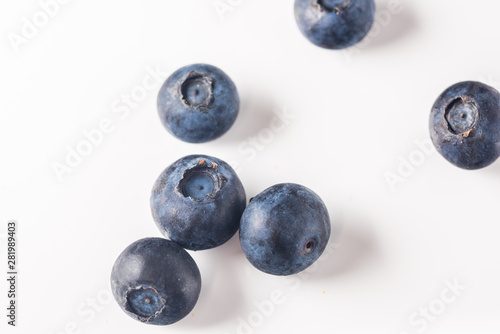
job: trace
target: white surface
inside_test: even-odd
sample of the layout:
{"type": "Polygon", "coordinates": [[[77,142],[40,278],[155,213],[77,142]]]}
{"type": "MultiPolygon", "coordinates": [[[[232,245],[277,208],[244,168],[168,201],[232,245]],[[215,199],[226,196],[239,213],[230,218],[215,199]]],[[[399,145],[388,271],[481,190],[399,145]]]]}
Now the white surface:
{"type": "MultiPolygon", "coordinates": [[[[469,172],[453,167],[435,152],[423,156],[422,163],[392,191],[385,179],[387,172],[397,173],[402,159],[422,157],[416,142],[428,139],[428,115],[435,98],[450,85],[461,80],[482,80],[500,89],[498,33],[500,4],[494,1],[440,0],[402,1],[403,9],[347,62],[346,53],[319,49],[306,41],[295,26],[292,1],[221,1],[234,6],[221,20],[211,1],[115,1],[72,1],[61,6],[52,19],[15,52],[8,39],[9,33],[21,33],[24,17],[30,19],[41,10],[37,0],[2,3],[0,14],[2,42],[0,121],[0,218],[3,234],[8,218],[19,221],[19,326],[11,332],[22,333],[349,333],[496,333],[500,332],[499,197],[500,161],[484,170],[469,172]],[[192,253],[200,268],[203,281],[202,293],[192,315],[168,328],[146,326],[129,319],[109,298],[109,275],[114,260],[127,245],[142,237],[161,236],[152,220],[149,207],[150,188],[161,171],[178,158],[191,153],[211,154],[234,164],[250,198],[272,184],[287,181],[301,183],[315,190],[325,201],[331,214],[336,241],[313,272],[286,280],[261,273],[247,263],[236,239],[215,250],[192,253]],[[199,146],[174,140],[161,126],[155,107],[158,82],[135,108],[123,108],[121,96],[139,89],[149,70],[160,67],[163,79],[180,66],[201,61],[221,67],[236,82],[242,102],[241,113],[233,128],[219,140],[199,146]],[[82,132],[96,128],[103,119],[110,119],[114,128],[60,183],[53,169],[53,162],[64,163],[68,150],[86,140],[82,132]],[[424,328],[421,316],[415,326],[408,319],[422,307],[440,307],[441,292],[448,287],[444,280],[457,281],[467,288],[424,328]],[[255,304],[269,299],[273,290],[281,291],[283,302],[272,307],[271,315],[261,316],[255,304]],[[281,129],[269,132],[275,111],[285,109],[293,115],[281,129]],[[250,321],[253,327],[238,330],[241,320],[250,321]],[[259,150],[252,149],[251,138],[258,137],[259,150]]],[[[6,286],[2,278],[0,290],[4,306],[6,286]]],[[[387,8],[388,1],[376,1],[379,11],[387,8]]],[[[1,262],[5,259],[5,239],[1,239],[1,262]]],[[[6,328],[3,312],[0,328],[6,328]]]]}

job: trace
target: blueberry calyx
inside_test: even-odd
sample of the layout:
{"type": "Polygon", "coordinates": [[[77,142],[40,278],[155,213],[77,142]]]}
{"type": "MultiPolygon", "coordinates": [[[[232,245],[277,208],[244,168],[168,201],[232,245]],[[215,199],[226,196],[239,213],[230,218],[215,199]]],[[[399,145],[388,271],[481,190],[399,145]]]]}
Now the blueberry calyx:
{"type": "Polygon", "coordinates": [[[464,138],[468,137],[472,131],[477,121],[479,112],[476,103],[472,100],[466,97],[460,97],[450,101],[444,109],[444,113],[445,119],[447,123],[449,131],[454,134],[459,135],[464,138]]]}
{"type": "Polygon", "coordinates": [[[200,159],[198,163],[193,167],[185,170],[181,179],[177,187],[177,191],[187,198],[193,201],[200,202],[206,200],[215,198],[217,194],[224,186],[228,180],[218,172],[218,165],[215,163],[209,163],[204,159],[200,159]]]}
{"type": "Polygon", "coordinates": [[[131,287],[126,291],[125,302],[125,309],[130,312],[137,315],[139,321],[144,322],[148,322],[152,319],[156,318],[165,309],[166,301],[155,288],[150,286],[148,287],[139,286],[137,287],[131,287]]]}
{"type": "Polygon", "coordinates": [[[198,110],[202,112],[206,112],[213,100],[213,87],[214,79],[196,71],[190,71],[186,78],[179,87],[179,94],[183,103],[187,106],[198,110]]]}
{"type": "Polygon", "coordinates": [[[348,8],[350,5],[352,0],[316,0],[313,4],[317,5],[320,10],[333,13],[337,15],[338,15],[348,8]]]}

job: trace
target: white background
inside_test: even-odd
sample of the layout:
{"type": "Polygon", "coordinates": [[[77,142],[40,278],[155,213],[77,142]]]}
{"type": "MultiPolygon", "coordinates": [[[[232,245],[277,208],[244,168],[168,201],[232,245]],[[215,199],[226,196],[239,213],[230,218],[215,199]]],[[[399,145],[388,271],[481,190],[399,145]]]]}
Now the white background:
{"type": "MultiPolygon", "coordinates": [[[[500,89],[499,3],[488,0],[404,0],[389,13],[387,0],[376,1],[379,18],[370,36],[362,45],[348,51],[328,51],[313,46],[300,34],[293,17],[293,1],[223,0],[232,10],[218,13],[212,0],[183,1],[75,0],[61,5],[45,23],[38,0],[2,2],[0,13],[1,30],[0,179],[1,263],[6,262],[5,227],[9,218],[19,221],[19,306],[16,333],[380,333],[500,333],[499,190],[500,162],[480,171],[464,171],[454,167],[433,151],[422,151],[418,144],[428,141],[428,117],[433,102],[444,89],[460,80],[480,80],[500,89]],[[236,237],[220,248],[192,254],[201,269],[203,285],[198,303],[190,316],[169,328],[146,326],[127,317],[109,297],[109,274],[115,259],[126,246],[139,238],[161,236],[152,219],[149,206],[150,189],[160,172],[179,157],[195,153],[209,154],[230,162],[238,171],[249,198],[273,184],[289,181],[305,185],[320,194],[330,210],[334,237],[328,251],[310,271],[287,280],[258,272],[246,261],[236,237]],[[195,145],[176,140],[163,129],[156,112],[156,95],[160,85],[149,77],[150,71],[161,71],[161,82],[178,67],[201,61],[223,68],[236,84],[242,101],[240,115],[228,134],[213,142],[195,145]],[[70,151],[86,145],[85,133],[108,121],[113,126],[68,173],[58,176],[53,165],[64,164],[70,151]],[[15,48],[10,40],[23,32],[27,20],[41,26],[15,48]],[[282,294],[281,303],[272,305],[264,316],[255,303],[268,305],[272,291],[282,294]],[[455,295],[447,290],[447,280],[466,288],[455,295]],[[288,114],[279,130],[269,125],[282,113],[288,114]],[[133,94],[138,102],[127,108],[122,99],[133,94]],[[443,290],[453,301],[446,305],[440,300],[443,290]],[[418,315],[431,307],[429,321],[418,315]],[[392,187],[386,178],[399,175],[392,187]],[[150,89],[142,96],[144,79],[150,89]]],[[[0,284],[1,305],[6,305],[6,280],[0,284]]],[[[6,328],[5,306],[1,306],[1,328],[6,328]]]]}

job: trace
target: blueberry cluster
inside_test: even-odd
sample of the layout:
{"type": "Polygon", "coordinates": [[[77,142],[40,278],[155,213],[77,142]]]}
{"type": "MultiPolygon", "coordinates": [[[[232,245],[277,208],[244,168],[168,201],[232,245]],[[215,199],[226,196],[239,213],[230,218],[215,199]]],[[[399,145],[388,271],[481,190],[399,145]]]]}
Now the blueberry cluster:
{"type": "MultiPolygon", "coordinates": [[[[147,324],[164,325],[175,323],[191,312],[197,302],[201,288],[201,275],[195,262],[185,249],[197,251],[209,249],[222,245],[235,235],[238,230],[241,247],[248,261],[260,271],[274,275],[292,275],[300,272],[315,262],[323,252],[330,238],[331,228],[328,210],[319,196],[306,187],[292,183],[277,184],[266,189],[247,202],[244,188],[234,170],[221,159],[205,155],[190,155],[177,160],[162,172],[153,186],[150,201],[153,218],[160,231],[166,238],[146,238],[134,242],[121,253],[113,266],[111,280],[113,294],[120,307],[132,318],[147,324]]],[[[438,151],[452,164],[465,169],[476,169],[491,165],[500,155],[500,93],[491,87],[478,82],[467,81],[452,85],[440,95],[432,108],[430,119],[431,138],[438,151]]],[[[157,105],[160,118],[167,131],[179,139],[191,143],[200,143],[213,140],[225,134],[236,120],[239,110],[239,98],[235,85],[223,71],[211,65],[196,64],[180,68],[168,78],[159,92],[157,105]]],[[[315,45],[330,49],[342,49],[356,44],[366,36],[374,21],[375,6],[373,0],[295,0],[295,17],[301,32],[315,45]]]]}
{"type": "Polygon", "coordinates": [[[201,277],[197,265],[184,248],[192,250],[210,249],[225,244],[238,230],[242,248],[248,260],[259,270],[274,275],[291,275],[304,270],[317,260],[324,250],[330,237],[330,221],[327,209],[320,197],[304,186],[290,183],[274,185],[251,199],[247,207],[244,187],[233,169],[222,160],[206,155],[190,155],[176,161],[162,172],[153,186],[151,197],[151,208],[154,219],[159,229],[169,239],[147,238],[135,242],[122,252],[116,261],[111,274],[111,283],[114,297],[125,312],[135,319],[148,324],[167,325],[182,319],[195,307],[201,288],[201,277]]]}

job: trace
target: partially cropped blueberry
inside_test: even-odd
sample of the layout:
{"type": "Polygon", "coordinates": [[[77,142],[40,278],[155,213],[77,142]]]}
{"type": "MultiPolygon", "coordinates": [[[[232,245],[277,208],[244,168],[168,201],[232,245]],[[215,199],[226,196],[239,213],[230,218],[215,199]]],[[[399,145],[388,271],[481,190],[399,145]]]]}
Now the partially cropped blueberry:
{"type": "Polygon", "coordinates": [[[238,229],[241,216],[246,205],[246,195],[242,184],[233,169],[226,163],[219,159],[204,155],[191,155],[180,159],[164,170],[157,180],[153,188],[150,201],[153,217],[158,227],[163,234],[183,247],[192,250],[200,250],[213,248],[226,242],[235,234],[238,229]]]}
{"type": "Polygon", "coordinates": [[[301,185],[290,183],[285,183],[272,186],[253,198],[245,210],[241,219],[239,236],[242,248],[248,260],[258,269],[264,272],[276,275],[289,275],[297,273],[305,269],[315,262],[325,249],[329,239],[331,229],[329,215],[325,205],[319,196],[309,189],[301,185]]]}
{"type": "Polygon", "coordinates": [[[433,143],[442,156],[457,167],[471,170],[486,167],[495,161],[500,156],[500,93],[492,87],[479,82],[468,81],[455,84],[444,91],[435,102],[430,115],[430,132],[433,143]]]}
{"type": "Polygon", "coordinates": [[[321,47],[329,49],[341,49],[349,47],[361,41],[368,33],[374,21],[375,9],[375,5],[373,0],[295,0],[295,18],[301,32],[308,39],[314,44],[321,47]]]}
{"type": "Polygon", "coordinates": [[[121,308],[131,317],[143,323],[155,325],[167,325],[177,322],[189,314],[194,307],[199,297],[201,286],[201,278],[199,270],[194,260],[184,249],[172,241],[161,238],[145,238],[132,243],[120,254],[113,267],[111,277],[111,286],[114,297],[121,308]]]}
{"type": "Polygon", "coordinates": [[[221,136],[228,131],[235,121],[239,111],[239,97],[235,85],[225,73],[216,67],[205,64],[194,64],[180,69],[173,73],[166,81],[160,89],[157,101],[157,106],[160,118],[166,129],[173,135],[181,140],[192,143],[200,143],[213,140],[221,136]]]}

